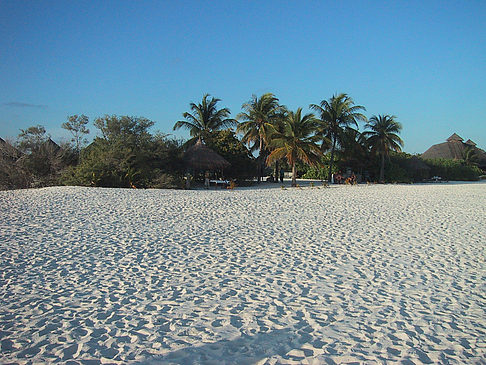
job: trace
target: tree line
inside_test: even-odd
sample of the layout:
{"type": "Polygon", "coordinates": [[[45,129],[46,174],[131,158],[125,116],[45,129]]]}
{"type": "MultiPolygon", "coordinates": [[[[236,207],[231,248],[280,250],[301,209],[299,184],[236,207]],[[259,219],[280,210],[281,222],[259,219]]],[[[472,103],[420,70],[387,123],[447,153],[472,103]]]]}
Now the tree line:
{"type": "Polygon", "coordinates": [[[173,129],[188,129],[191,138],[186,141],[176,139],[168,134],[150,132],[155,122],[142,117],[107,115],[95,119],[93,123],[99,135],[87,145],[89,118],[84,115],[72,115],[61,126],[72,134],[71,142],[58,145],[49,138],[44,127],[39,125],[22,130],[14,144],[1,140],[0,171],[0,187],[4,189],[33,187],[63,184],[89,186],[158,188],[177,188],[185,186],[184,179],[190,178],[197,179],[200,175],[188,177],[183,158],[184,151],[199,139],[231,163],[231,167],[224,171],[225,178],[237,180],[241,184],[255,178],[260,182],[264,176],[272,175],[277,178],[280,169],[291,171],[293,187],[298,176],[331,181],[333,174],[346,170],[355,172],[364,180],[380,182],[405,182],[420,181],[435,172],[452,175],[460,175],[462,179],[476,179],[481,173],[480,169],[463,161],[457,166],[447,166],[451,162],[437,161],[419,161],[428,168],[417,168],[417,157],[402,153],[403,140],[399,137],[402,127],[395,116],[387,114],[373,115],[368,119],[363,113],[366,107],[356,104],[350,96],[342,93],[308,106],[312,112],[304,113],[302,108],[293,111],[284,106],[274,94],[268,93],[259,96],[253,95],[250,100],[242,105],[242,111],[233,120],[229,108],[218,108],[219,99],[206,94],[199,103],[190,103],[190,111],[183,112],[183,119],[174,124],[173,129]],[[363,122],[366,130],[360,133],[358,122],[363,122]]]}

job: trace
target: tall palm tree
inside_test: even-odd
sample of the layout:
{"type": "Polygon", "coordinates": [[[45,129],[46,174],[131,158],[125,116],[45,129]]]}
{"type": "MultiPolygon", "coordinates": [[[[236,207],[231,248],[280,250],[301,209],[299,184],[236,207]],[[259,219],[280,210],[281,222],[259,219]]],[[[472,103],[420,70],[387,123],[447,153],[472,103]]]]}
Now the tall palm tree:
{"type": "Polygon", "coordinates": [[[282,121],[283,127],[283,132],[278,132],[273,128],[273,132],[271,136],[271,146],[273,150],[267,158],[267,165],[271,165],[274,162],[282,158],[286,158],[288,162],[292,167],[292,186],[296,186],[296,162],[301,161],[309,165],[315,165],[319,164],[322,153],[319,147],[315,142],[314,133],[317,121],[314,115],[310,113],[302,116],[302,109],[299,107],[295,113],[291,111],[287,113],[285,117],[282,121]]]}
{"type": "Polygon", "coordinates": [[[214,131],[235,126],[238,122],[234,119],[229,118],[230,114],[230,110],[227,108],[217,109],[216,104],[221,100],[213,97],[209,99],[210,95],[205,93],[200,104],[190,103],[190,106],[192,113],[187,112],[183,113],[183,117],[187,120],[177,121],[174,126],[173,130],[184,128],[189,130],[191,136],[194,140],[198,138],[206,138],[214,131]]]}
{"type": "Polygon", "coordinates": [[[237,128],[237,132],[243,133],[242,142],[248,144],[252,152],[258,150],[259,152],[259,162],[258,181],[260,181],[262,174],[268,145],[269,133],[272,129],[281,119],[284,113],[284,108],[279,104],[279,100],[271,93],[266,93],[259,98],[253,94],[250,101],[242,105],[243,112],[237,115],[237,119],[242,121],[237,128]]]}
{"type": "Polygon", "coordinates": [[[358,127],[357,120],[366,121],[366,117],[358,111],[362,110],[366,110],[363,106],[355,105],[353,99],[346,94],[342,93],[337,95],[333,95],[329,100],[322,100],[320,104],[311,104],[310,108],[314,109],[318,114],[320,119],[320,134],[325,140],[329,140],[331,152],[328,176],[328,180],[330,183],[334,159],[334,155],[342,133],[345,128],[350,128],[351,125],[358,127]]]}
{"type": "Polygon", "coordinates": [[[400,152],[403,145],[403,140],[398,136],[403,126],[397,121],[395,116],[385,115],[379,115],[377,116],[373,115],[364,127],[372,130],[363,132],[363,134],[367,139],[367,143],[370,147],[372,152],[379,154],[381,158],[379,181],[384,183],[384,174],[385,156],[389,156],[390,151],[400,152]]]}

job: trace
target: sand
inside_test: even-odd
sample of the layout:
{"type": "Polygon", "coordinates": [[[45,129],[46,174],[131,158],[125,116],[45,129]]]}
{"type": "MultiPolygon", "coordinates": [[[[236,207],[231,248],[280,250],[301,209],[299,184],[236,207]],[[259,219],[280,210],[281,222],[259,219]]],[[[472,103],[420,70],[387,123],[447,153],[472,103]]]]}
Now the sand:
{"type": "Polygon", "coordinates": [[[64,187],[0,192],[0,362],[24,364],[47,363],[90,364],[102,363],[175,364],[249,364],[434,363],[486,363],[486,184],[433,184],[429,185],[335,186],[328,188],[206,190],[202,191],[140,190],[64,187]]]}

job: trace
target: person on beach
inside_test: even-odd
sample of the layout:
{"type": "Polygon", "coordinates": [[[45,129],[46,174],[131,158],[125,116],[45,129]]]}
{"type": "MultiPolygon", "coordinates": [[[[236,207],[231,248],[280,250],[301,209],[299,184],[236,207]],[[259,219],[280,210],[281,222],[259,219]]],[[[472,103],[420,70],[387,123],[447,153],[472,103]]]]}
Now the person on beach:
{"type": "Polygon", "coordinates": [[[282,168],[281,167],[279,176],[280,178],[280,182],[283,183],[284,175],[284,169],[282,168]]]}
{"type": "Polygon", "coordinates": [[[205,182],[204,184],[206,189],[209,189],[210,182],[209,177],[209,171],[206,171],[205,176],[205,182]]]}

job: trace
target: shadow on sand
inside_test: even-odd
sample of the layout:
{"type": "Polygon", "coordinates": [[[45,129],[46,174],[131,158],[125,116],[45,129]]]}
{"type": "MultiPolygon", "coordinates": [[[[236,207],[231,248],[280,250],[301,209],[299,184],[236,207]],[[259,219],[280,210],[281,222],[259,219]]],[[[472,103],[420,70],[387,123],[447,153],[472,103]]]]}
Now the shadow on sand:
{"type": "Polygon", "coordinates": [[[153,357],[139,363],[141,365],[172,364],[253,364],[265,358],[277,355],[283,356],[292,348],[298,346],[301,342],[300,336],[293,331],[286,329],[276,330],[266,333],[257,334],[252,336],[244,335],[233,340],[224,340],[214,343],[210,343],[199,346],[193,346],[174,351],[162,356],[153,357]]]}

